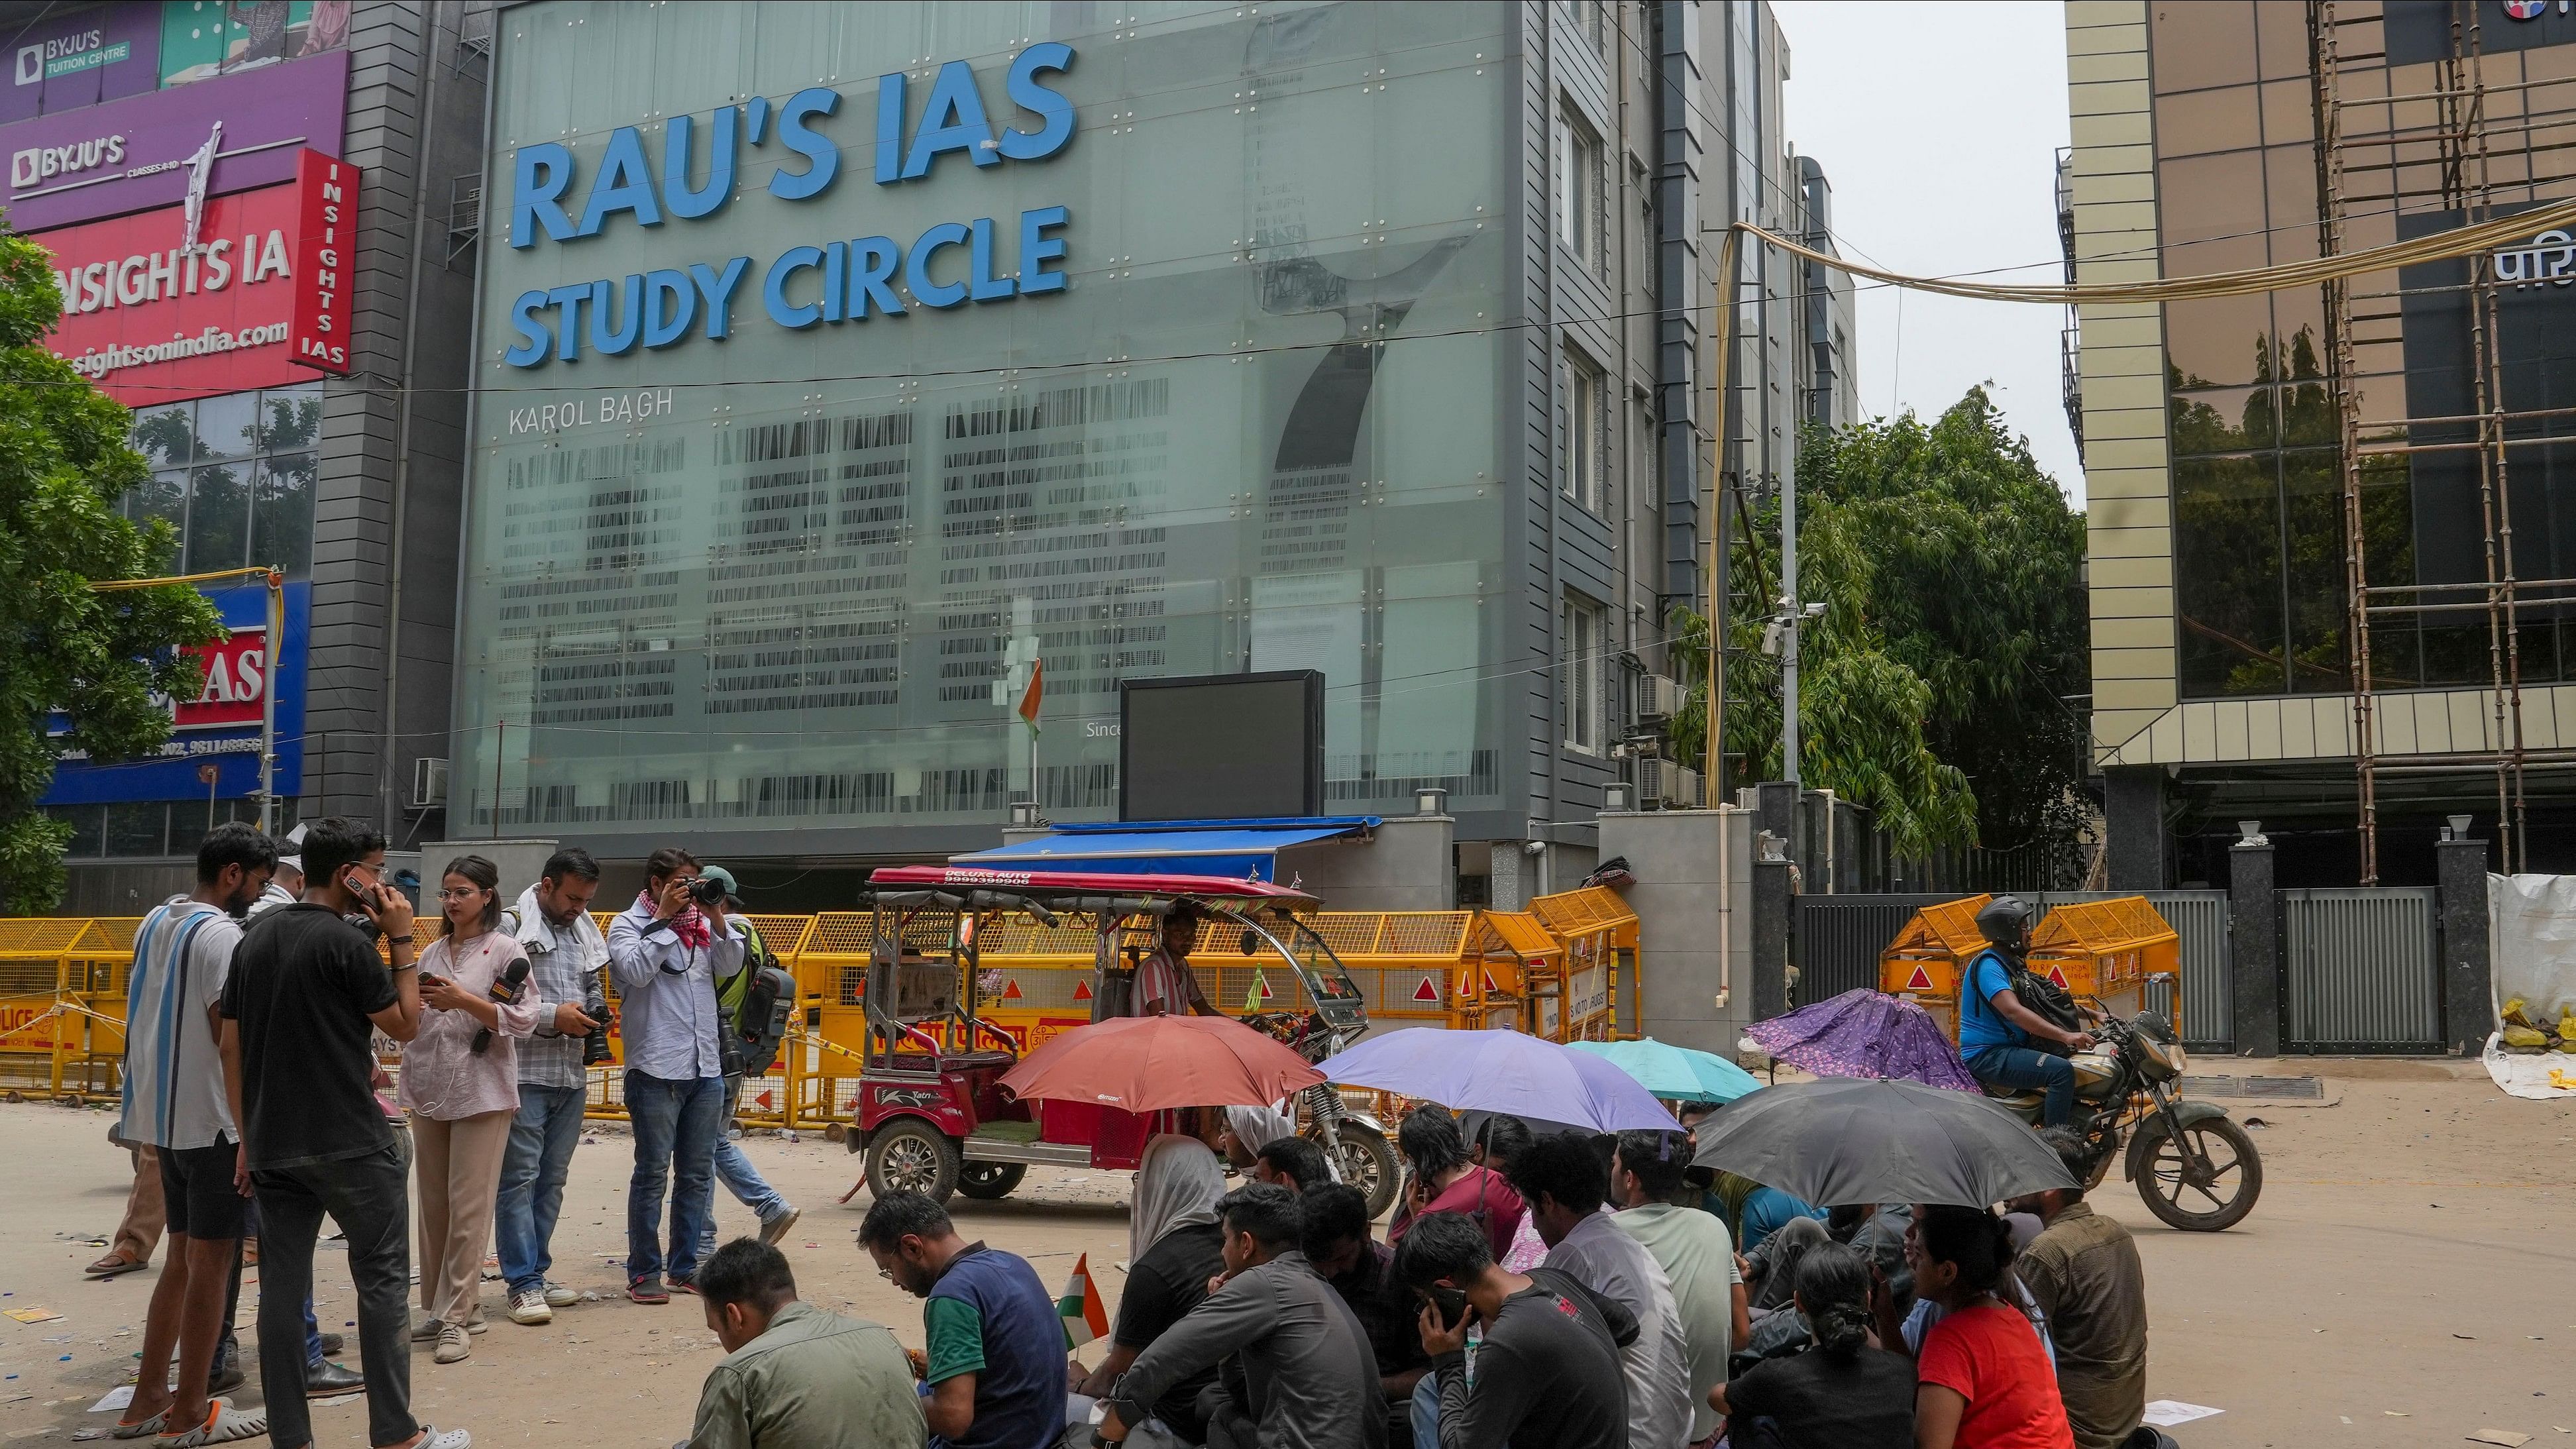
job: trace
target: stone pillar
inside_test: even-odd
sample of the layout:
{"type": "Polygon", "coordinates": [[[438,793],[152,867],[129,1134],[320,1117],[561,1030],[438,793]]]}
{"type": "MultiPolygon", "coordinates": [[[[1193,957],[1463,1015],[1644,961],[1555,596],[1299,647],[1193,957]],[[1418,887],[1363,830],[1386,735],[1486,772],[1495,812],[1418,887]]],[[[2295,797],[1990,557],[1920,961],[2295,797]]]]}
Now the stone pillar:
{"type": "Polygon", "coordinates": [[[1519,840],[1501,840],[1490,843],[1490,865],[1489,901],[1491,908],[1499,910],[1522,910],[1535,892],[1530,883],[1535,875],[1535,863],[1524,853],[1524,843],[1519,840]]]}
{"type": "MultiPolygon", "coordinates": [[[[2229,880],[2231,1029],[2233,1048],[2239,1055],[2279,1056],[2283,1037],[2283,969],[2273,845],[2260,835],[2231,846],[2229,880]]],[[[2190,1019],[2191,1003],[2186,997],[2183,1006],[2186,1023],[2190,1019]]],[[[2112,880],[2118,885],[2116,856],[2112,880]]]]}
{"type": "Polygon", "coordinates": [[[1742,1027],[1752,1019],[1749,988],[1754,959],[1750,814],[1742,810],[1603,812],[1598,816],[1601,854],[1625,857],[1636,882],[1620,892],[1638,920],[1642,1033],[1663,1041],[1732,1058],[1742,1027]]]}
{"type": "Polygon", "coordinates": [[[2106,768],[2104,778],[2108,886],[2115,891],[2163,890],[2170,887],[2172,850],[2164,819],[2166,777],[2161,766],[2126,766],[2106,768]]]}
{"type": "Polygon", "coordinates": [[[2445,1043],[2450,1055],[2475,1056],[2481,1052],[2495,1012],[2491,988],[2491,948],[2488,891],[2488,841],[2453,837],[2436,842],[2445,1043]]]}
{"type": "Polygon", "coordinates": [[[1785,857],[1771,860],[1758,844],[1753,867],[1753,910],[1750,984],[1753,1019],[1760,1020],[1784,1014],[1789,1008],[1787,976],[1791,919],[1795,898],[1791,888],[1791,864],[1785,857]]]}

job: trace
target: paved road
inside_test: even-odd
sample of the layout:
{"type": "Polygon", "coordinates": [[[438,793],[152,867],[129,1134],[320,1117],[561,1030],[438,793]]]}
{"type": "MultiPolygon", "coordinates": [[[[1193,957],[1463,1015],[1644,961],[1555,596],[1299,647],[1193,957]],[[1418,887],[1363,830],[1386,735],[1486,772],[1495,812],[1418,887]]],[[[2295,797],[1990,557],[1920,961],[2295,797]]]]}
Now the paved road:
{"type": "MultiPolygon", "coordinates": [[[[2254,1107],[2269,1180],[2256,1215],[2225,1235],[2180,1235],[2156,1225],[2126,1185],[2107,1183],[2096,1201],[2139,1233],[2152,1293],[2151,1394],[2227,1410],[2177,1434],[2190,1449],[2452,1443],[2486,1425],[2560,1442],[2555,1426],[2576,1429],[2576,1385],[2564,1372],[2576,1340],[2576,1107],[2515,1101],[2433,1063],[2329,1064],[2332,1107],[2254,1107]]],[[[442,1367],[416,1354],[412,1373],[421,1413],[492,1443],[666,1446],[686,1434],[700,1380],[719,1354],[693,1300],[640,1309],[616,1296],[629,1139],[610,1133],[580,1150],[559,1241],[559,1278],[605,1295],[533,1330],[507,1323],[497,1283],[485,1285],[493,1325],[464,1364],[442,1367]]],[[[66,1315],[42,1326],[0,1322],[1,1399],[0,1439],[61,1438],[108,1420],[83,1410],[130,1369],[153,1274],[93,1284],[77,1276],[122,1206],[125,1158],[104,1142],[108,1114],[0,1104],[0,1286],[6,1307],[45,1305],[66,1315]]],[[[787,1244],[807,1298],[890,1322],[908,1343],[920,1343],[918,1305],[878,1278],[852,1239],[866,1196],[838,1206],[857,1165],[836,1143],[752,1141],[752,1156],[808,1213],[787,1244]]],[[[1124,1175],[1040,1170],[1007,1202],[955,1204],[963,1231],[1030,1256],[1053,1287],[1085,1252],[1114,1296],[1125,1254],[1124,1175]]],[[[363,1443],[363,1404],[351,1402],[316,1415],[323,1443],[363,1443]]],[[[320,1266],[326,1321],[351,1317],[345,1266],[327,1251],[320,1266]]],[[[719,1194],[721,1227],[740,1232],[749,1215],[719,1194]]],[[[2230,1063],[2237,1072],[2311,1069],[2230,1063]]]]}

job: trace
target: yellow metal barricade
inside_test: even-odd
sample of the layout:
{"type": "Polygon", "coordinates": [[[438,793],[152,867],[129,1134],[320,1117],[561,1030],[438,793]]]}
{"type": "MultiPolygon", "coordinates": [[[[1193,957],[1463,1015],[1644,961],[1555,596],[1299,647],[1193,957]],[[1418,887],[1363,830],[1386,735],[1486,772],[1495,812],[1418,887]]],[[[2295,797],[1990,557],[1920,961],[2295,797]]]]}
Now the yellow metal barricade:
{"type": "Polygon", "coordinates": [[[2169,984],[2175,1040],[2181,1039],[2183,1004],[2180,986],[2178,934],[2142,895],[2099,901],[2067,903],[2054,908],[2033,932],[2027,966],[2067,989],[2080,1003],[2097,1005],[2118,1017],[2131,1017],[2144,1008],[2146,988],[2151,981],[2169,984]]]}
{"type": "Polygon", "coordinates": [[[1987,943],[1975,923],[1975,914],[1993,899],[1987,893],[1922,908],[1906,924],[1880,957],[1879,990],[1906,998],[1925,1008],[1940,1023],[1946,1035],[1956,1041],[1958,984],[1964,965],[1987,943]]]}
{"type": "Polygon", "coordinates": [[[138,918],[0,918],[0,1087],[83,1101],[117,1095],[123,1051],[124,991],[138,918]]]}
{"type": "Polygon", "coordinates": [[[1616,1039],[1641,1035],[1643,1020],[1638,918],[1616,891],[1604,886],[1590,886],[1533,898],[1529,911],[1562,947],[1562,1023],[1551,1024],[1542,1017],[1537,1034],[1559,1041],[1616,1039]]]}

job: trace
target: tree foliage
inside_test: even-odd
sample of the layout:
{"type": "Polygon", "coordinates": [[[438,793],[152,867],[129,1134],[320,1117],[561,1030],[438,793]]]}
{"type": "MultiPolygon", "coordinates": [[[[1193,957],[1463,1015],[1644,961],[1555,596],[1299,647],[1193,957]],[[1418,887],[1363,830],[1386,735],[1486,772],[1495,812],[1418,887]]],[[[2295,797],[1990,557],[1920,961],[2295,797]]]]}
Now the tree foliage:
{"type": "MultiPolygon", "coordinates": [[[[2086,743],[2079,696],[2087,689],[2089,640],[2082,580],[2084,524],[1978,387],[1929,425],[1912,414],[1804,436],[1798,460],[1800,595],[1827,610],[1801,630],[1800,755],[1802,781],[1871,808],[1905,855],[1974,842],[2000,848],[2065,836],[2080,818],[2086,743]]],[[[1781,777],[1779,662],[1760,653],[1764,618],[1779,593],[1776,500],[1759,511],[1734,556],[1736,616],[1731,620],[1726,743],[1755,779],[1781,777]]],[[[1677,667],[1696,685],[1704,676],[1706,626],[1691,615],[1677,621],[1677,667]]],[[[1695,759],[1702,714],[1695,697],[1676,729],[1676,747],[1695,759]]]]}
{"type": "Polygon", "coordinates": [[[42,340],[60,318],[60,296],[46,252],[25,237],[0,232],[0,634],[0,700],[17,724],[0,732],[0,911],[22,914],[51,910],[60,897],[69,828],[37,810],[63,751],[77,748],[94,760],[114,761],[156,750],[167,738],[172,720],[156,694],[192,697],[202,685],[200,666],[176,647],[220,637],[219,619],[208,599],[183,585],[95,593],[93,582],[152,577],[177,550],[168,522],[138,526],[119,515],[120,495],[148,477],[143,458],[128,444],[129,414],[44,349],[42,340]],[[49,734],[49,714],[68,721],[66,733],[49,734]]]}

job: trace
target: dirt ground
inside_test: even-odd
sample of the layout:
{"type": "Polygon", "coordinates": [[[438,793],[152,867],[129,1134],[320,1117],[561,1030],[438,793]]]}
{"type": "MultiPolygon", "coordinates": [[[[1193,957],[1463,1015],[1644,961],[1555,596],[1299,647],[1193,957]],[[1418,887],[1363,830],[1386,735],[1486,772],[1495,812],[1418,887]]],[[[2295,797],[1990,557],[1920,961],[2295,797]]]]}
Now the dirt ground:
{"type": "MultiPolygon", "coordinates": [[[[2260,1119],[2266,1190],[2251,1219],[2223,1235],[2166,1231],[2116,1177],[2095,1201],[2138,1233],[2151,1291],[2150,1394],[2226,1410],[2175,1432],[2190,1449],[2452,1443],[2489,1426],[2551,1443],[2576,1426],[2576,1386],[2564,1371],[2576,1332],[2569,1268],[2576,1267],[2576,1107],[2509,1100],[2469,1068],[2433,1063],[2229,1063],[2225,1071],[2325,1073],[2332,1106],[2236,1106],[2260,1119]]],[[[703,1374],[721,1356],[692,1299],[647,1309],[623,1301],[619,1268],[630,1138],[599,1132],[578,1151],[556,1245],[558,1280],[599,1295],[536,1329],[509,1324],[499,1283],[483,1285],[492,1326],[460,1365],[413,1358],[415,1412],[491,1444],[668,1445],[686,1435],[703,1374]]],[[[130,1374],[153,1272],[93,1284],[78,1275],[117,1220],[128,1183],[124,1154],[105,1143],[109,1114],[22,1103],[0,1107],[0,1308],[48,1307],[64,1316],[46,1324],[0,1323],[0,1440],[66,1439],[112,1422],[87,1406],[130,1374]]],[[[852,1237],[867,1195],[838,1204],[858,1165],[839,1145],[810,1137],[748,1141],[753,1160],[806,1214],[785,1242],[807,1299],[890,1323],[907,1344],[920,1344],[919,1305],[878,1277],[852,1237]]],[[[1037,1170],[1011,1200],[952,1204],[964,1233],[1029,1256],[1052,1287],[1087,1253],[1113,1301],[1126,1257],[1125,1175],[1037,1170]]],[[[324,1250],[317,1268],[325,1327],[344,1326],[354,1304],[342,1256],[324,1250]]],[[[346,1449],[364,1444],[364,1402],[318,1409],[317,1439],[346,1449]]],[[[751,1215],[718,1190],[720,1232],[748,1230],[751,1215]]],[[[241,1400],[257,1402],[256,1373],[241,1400]]]]}

